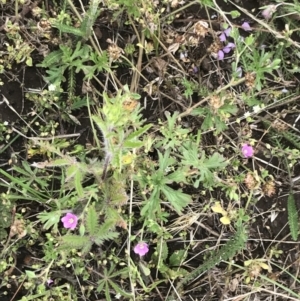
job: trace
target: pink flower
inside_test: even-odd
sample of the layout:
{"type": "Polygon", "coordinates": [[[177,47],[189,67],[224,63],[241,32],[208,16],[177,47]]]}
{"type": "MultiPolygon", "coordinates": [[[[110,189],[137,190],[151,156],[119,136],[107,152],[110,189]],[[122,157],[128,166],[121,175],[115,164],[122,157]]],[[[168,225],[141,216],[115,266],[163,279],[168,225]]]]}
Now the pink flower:
{"type": "Polygon", "coordinates": [[[276,11],[277,6],[275,5],[270,5],[266,7],[262,12],[262,16],[266,19],[270,19],[275,11],[276,11]]]}
{"type": "Polygon", "coordinates": [[[143,242],[139,242],[134,248],[134,252],[139,255],[142,256],[144,256],[147,252],[148,254],[149,248],[149,247],[147,243],[143,242]]]}
{"type": "Polygon", "coordinates": [[[252,29],[248,22],[242,22],[244,23],[240,26],[246,31],[251,31],[252,29]]]}
{"type": "Polygon", "coordinates": [[[74,230],[76,228],[78,220],[78,218],[75,214],[69,213],[68,213],[62,218],[61,219],[62,223],[63,221],[63,226],[68,229],[68,228],[72,230],[74,230]]]}
{"type": "Polygon", "coordinates": [[[53,282],[53,280],[51,279],[47,279],[47,281],[46,282],[49,287],[53,282]]]}
{"type": "Polygon", "coordinates": [[[254,152],[253,147],[247,144],[244,144],[242,147],[242,152],[245,158],[249,158],[253,156],[254,152]]]}

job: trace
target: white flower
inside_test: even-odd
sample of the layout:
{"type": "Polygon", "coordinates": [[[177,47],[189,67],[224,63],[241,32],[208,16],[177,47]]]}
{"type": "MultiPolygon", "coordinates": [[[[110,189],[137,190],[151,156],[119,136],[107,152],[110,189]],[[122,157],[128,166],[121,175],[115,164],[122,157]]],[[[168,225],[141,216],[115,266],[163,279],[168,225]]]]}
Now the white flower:
{"type": "Polygon", "coordinates": [[[51,91],[55,91],[56,90],[56,86],[53,84],[51,84],[48,86],[48,90],[51,91]]]}
{"type": "Polygon", "coordinates": [[[253,107],[253,112],[256,113],[260,112],[261,108],[259,105],[257,105],[253,107]]]}
{"type": "Polygon", "coordinates": [[[187,52],[181,52],[180,54],[180,58],[181,60],[185,60],[188,56],[187,52]]]}
{"type": "Polygon", "coordinates": [[[251,116],[251,113],[248,111],[244,113],[244,117],[247,118],[251,116]]]}

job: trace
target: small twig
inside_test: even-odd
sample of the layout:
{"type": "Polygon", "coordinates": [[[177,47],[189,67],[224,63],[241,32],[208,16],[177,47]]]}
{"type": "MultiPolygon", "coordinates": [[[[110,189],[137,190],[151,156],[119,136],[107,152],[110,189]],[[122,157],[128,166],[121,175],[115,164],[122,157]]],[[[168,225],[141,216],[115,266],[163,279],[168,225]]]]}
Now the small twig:
{"type": "Polygon", "coordinates": [[[25,277],[24,279],[21,284],[20,284],[18,288],[11,299],[9,300],[12,301],[13,301],[20,290],[24,283],[26,279],[25,277]]]}
{"type": "Polygon", "coordinates": [[[40,140],[49,141],[55,139],[71,138],[80,136],[82,134],[78,133],[70,134],[60,135],[49,137],[28,137],[24,134],[20,132],[20,131],[13,127],[12,126],[12,130],[17,133],[21,136],[29,140],[33,140],[35,141],[40,140]]]}
{"type": "Polygon", "coordinates": [[[131,15],[128,16],[132,24],[134,30],[137,36],[139,44],[139,51],[138,60],[136,66],[136,68],[132,77],[130,89],[131,92],[136,92],[137,90],[140,79],[142,62],[144,49],[145,39],[145,35],[143,30],[140,38],[138,31],[135,26],[133,21],[130,16],[131,15]]]}

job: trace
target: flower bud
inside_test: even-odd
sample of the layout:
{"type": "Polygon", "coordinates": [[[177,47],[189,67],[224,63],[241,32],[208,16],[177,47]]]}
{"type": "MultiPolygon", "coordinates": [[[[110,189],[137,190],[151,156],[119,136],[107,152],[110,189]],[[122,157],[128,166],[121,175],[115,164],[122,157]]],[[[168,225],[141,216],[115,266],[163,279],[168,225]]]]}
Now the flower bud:
{"type": "Polygon", "coordinates": [[[270,5],[266,7],[262,12],[262,16],[266,19],[270,19],[275,11],[276,11],[277,6],[275,5],[270,5]]]}

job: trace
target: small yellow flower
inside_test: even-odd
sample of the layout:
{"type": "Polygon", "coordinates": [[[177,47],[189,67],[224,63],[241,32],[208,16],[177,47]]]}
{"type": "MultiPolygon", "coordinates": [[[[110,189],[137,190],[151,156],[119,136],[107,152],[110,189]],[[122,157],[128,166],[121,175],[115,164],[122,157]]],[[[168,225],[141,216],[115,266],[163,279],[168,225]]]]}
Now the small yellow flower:
{"type": "Polygon", "coordinates": [[[128,153],[127,154],[122,156],[122,164],[127,165],[131,164],[133,161],[134,156],[130,152],[128,153]]]}
{"type": "Polygon", "coordinates": [[[222,218],[221,216],[220,220],[223,225],[229,225],[231,222],[230,218],[227,211],[223,209],[223,208],[220,203],[221,202],[215,202],[214,206],[211,207],[213,208],[211,208],[213,212],[222,214],[222,218]]]}
{"type": "Polygon", "coordinates": [[[227,213],[222,207],[220,203],[221,202],[215,202],[215,205],[211,208],[213,212],[222,214],[223,215],[227,215],[227,213]]]}

